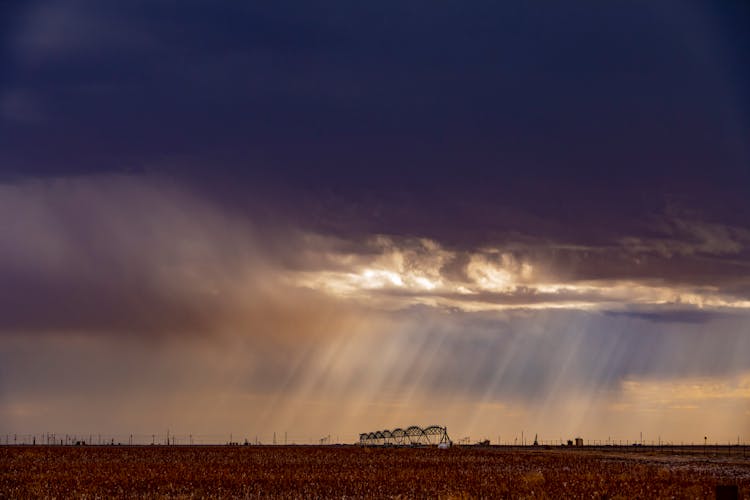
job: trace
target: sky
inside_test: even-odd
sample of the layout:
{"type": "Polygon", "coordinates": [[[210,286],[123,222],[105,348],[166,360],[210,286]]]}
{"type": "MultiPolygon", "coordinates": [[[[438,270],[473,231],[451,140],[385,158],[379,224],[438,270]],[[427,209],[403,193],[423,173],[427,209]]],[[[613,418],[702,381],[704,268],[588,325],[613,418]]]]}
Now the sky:
{"type": "Polygon", "coordinates": [[[146,436],[166,433],[271,442],[274,432],[295,442],[356,441],[360,432],[436,424],[447,426],[451,438],[511,442],[535,434],[549,443],[572,438],[685,442],[750,440],[750,31],[750,6],[742,2],[457,2],[400,1],[260,2],[32,0],[0,4],[0,434],[41,432],[146,436]]]}

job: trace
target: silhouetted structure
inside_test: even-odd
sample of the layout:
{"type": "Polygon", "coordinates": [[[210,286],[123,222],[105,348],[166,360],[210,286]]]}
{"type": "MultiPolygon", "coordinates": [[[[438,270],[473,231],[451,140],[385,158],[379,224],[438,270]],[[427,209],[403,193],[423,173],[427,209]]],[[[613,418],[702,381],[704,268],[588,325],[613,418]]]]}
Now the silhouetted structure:
{"type": "Polygon", "coordinates": [[[398,428],[391,431],[387,430],[360,434],[360,444],[368,446],[384,446],[389,445],[398,446],[421,445],[436,445],[440,443],[449,443],[450,439],[448,436],[446,427],[434,426],[430,426],[423,429],[417,426],[412,426],[405,429],[398,428]]]}

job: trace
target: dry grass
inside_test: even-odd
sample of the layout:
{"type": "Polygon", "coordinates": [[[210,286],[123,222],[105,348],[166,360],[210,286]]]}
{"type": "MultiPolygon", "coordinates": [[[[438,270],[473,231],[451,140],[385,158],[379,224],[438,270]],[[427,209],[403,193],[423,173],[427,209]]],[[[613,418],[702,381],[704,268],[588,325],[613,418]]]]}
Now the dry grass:
{"type": "Polygon", "coordinates": [[[457,499],[510,497],[515,498],[712,498],[716,484],[738,484],[741,498],[750,498],[750,461],[741,459],[719,461],[696,457],[655,458],[642,455],[582,452],[569,450],[511,451],[488,448],[457,448],[438,450],[434,448],[366,449],[352,446],[328,447],[38,447],[0,447],[0,498],[57,497],[232,497],[257,498],[280,497],[293,498],[306,497],[453,498],[457,499]]]}

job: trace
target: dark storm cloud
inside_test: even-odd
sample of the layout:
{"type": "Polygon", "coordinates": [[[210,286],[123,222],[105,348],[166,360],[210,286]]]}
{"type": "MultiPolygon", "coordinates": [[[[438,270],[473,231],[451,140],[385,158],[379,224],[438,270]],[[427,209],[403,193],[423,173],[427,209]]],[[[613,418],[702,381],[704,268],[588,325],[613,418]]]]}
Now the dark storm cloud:
{"type": "Polygon", "coordinates": [[[51,0],[6,7],[0,99],[0,159],[4,178],[144,170],[180,180],[214,202],[253,218],[279,213],[296,226],[348,240],[363,240],[373,234],[431,238],[455,250],[522,242],[558,248],[545,256],[560,274],[575,279],[644,278],[709,282],[737,272],[747,261],[747,222],[750,218],[747,133],[750,114],[746,32],[739,28],[750,14],[740,5],[716,8],[698,4],[658,4],[547,6],[405,2],[381,2],[374,6],[336,1],[320,7],[295,3],[206,5],[195,2],[134,2],[118,5],[82,0],[51,0]],[[697,257],[721,257],[695,265],[697,257]]]}
{"type": "MultiPolygon", "coordinates": [[[[173,421],[214,427],[231,415],[242,429],[312,416],[307,402],[330,398],[332,410],[320,412],[321,425],[303,424],[314,433],[363,409],[392,413],[384,402],[399,396],[424,416],[446,397],[462,420],[484,402],[518,401],[556,419],[569,398],[622,401],[630,380],[675,381],[704,377],[729,386],[747,382],[750,233],[748,6],[666,2],[588,3],[549,5],[410,1],[301,3],[34,0],[0,3],[0,339],[0,419],[4,426],[99,425],[121,414],[115,426],[173,421]]],[[[744,427],[746,386],[717,395],[733,410],[692,421],[730,421],[744,427]]]]}
{"type": "MultiPolygon", "coordinates": [[[[724,377],[747,371],[746,301],[750,298],[750,221],[748,9],[744,4],[653,3],[549,5],[442,2],[309,3],[99,2],[89,0],[41,0],[0,4],[0,240],[0,332],[5,338],[0,377],[29,382],[7,399],[23,401],[23,390],[52,391],[49,379],[100,394],[98,375],[128,387],[129,361],[103,371],[98,353],[110,357],[124,339],[207,339],[216,344],[218,363],[199,350],[186,355],[211,392],[231,379],[246,391],[269,392],[324,387],[378,398],[400,387],[492,398],[542,399],[570,391],[615,391],[626,378],[724,377]],[[227,378],[217,374],[225,356],[238,364],[227,378]],[[96,337],[105,343],[77,345],[72,339],[96,337]],[[512,307],[513,313],[464,311],[512,307]]],[[[156,350],[135,386],[153,378],[167,380],[155,392],[201,378],[187,375],[178,361],[163,370],[156,350]]],[[[138,366],[145,353],[135,347],[126,356],[138,366]]]]}
{"type": "MultiPolygon", "coordinates": [[[[484,227],[504,205],[520,207],[543,218],[553,211],[564,223],[607,203],[631,205],[630,209],[609,207],[603,214],[621,219],[633,209],[638,216],[663,203],[650,197],[671,190],[696,194],[696,182],[710,168],[708,187],[731,187],[734,180],[748,180],[744,169],[748,107],[741,97],[747,75],[742,71],[745,39],[733,29],[746,12],[740,7],[714,9],[696,4],[547,6],[406,2],[383,2],[370,6],[340,2],[314,6],[285,1],[271,5],[179,3],[139,2],[117,5],[77,0],[36,1],[14,11],[3,42],[8,49],[3,91],[24,96],[47,115],[48,123],[22,128],[9,111],[3,130],[3,162],[12,174],[150,168],[215,184],[223,195],[238,179],[248,184],[262,179],[265,184],[308,188],[316,201],[331,190],[342,194],[333,211],[364,197],[370,201],[349,216],[375,232],[426,230],[453,237],[478,236],[467,219],[478,217],[476,227],[484,227]],[[428,221],[433,213],[465,227],[453,233],[428,221]]],[[[602,226],[595,213],[583,221],[602,226]]],[[[288,191],[277,193],[290,202],[288,191]]]]}

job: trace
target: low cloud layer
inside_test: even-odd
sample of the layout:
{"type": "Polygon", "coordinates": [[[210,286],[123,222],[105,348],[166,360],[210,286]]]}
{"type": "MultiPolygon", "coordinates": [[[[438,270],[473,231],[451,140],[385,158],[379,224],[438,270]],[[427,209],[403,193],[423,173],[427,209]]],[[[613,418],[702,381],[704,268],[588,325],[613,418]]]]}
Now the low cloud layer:
{"type": "Polygon", "coordinates": [[[578,247],[542,239],[512,241],[492,247],[456,248],[428,238],[379,235],[350,239],[313,233],[282,218],[262,218],[233,210],[175,184],[154,178],[105,176],[22,182],[0,186],[1,237],[0,270],[4,284],[0,328],[5,334],[15,331],[148,332],[154,335],[208,333],[242,323],[263,311],[274,311],[276,302],[323,303],[392,311],[419,305],[468,311],[515,309],[585,309],[680,321],[750,309],[750,278],[741,271],[749,267],[750,232],[742,228],[662,217],[667,228],[682,228],[671,239],[623,237],[620,244],[578,247]]]}

